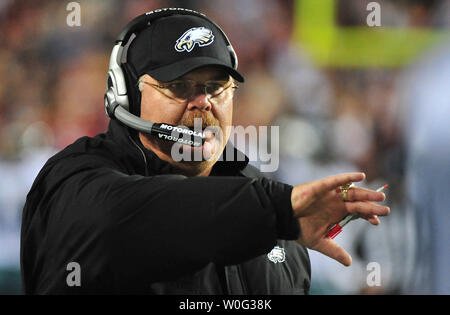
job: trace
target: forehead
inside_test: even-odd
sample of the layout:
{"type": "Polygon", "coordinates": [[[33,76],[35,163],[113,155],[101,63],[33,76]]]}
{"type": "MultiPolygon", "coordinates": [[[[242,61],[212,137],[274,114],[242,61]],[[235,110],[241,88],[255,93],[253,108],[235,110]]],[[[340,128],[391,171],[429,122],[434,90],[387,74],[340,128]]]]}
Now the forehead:
{"type": "Polygon", "coordinates": [[[207,67],[202,67],[194,70],[186,74],[179,78],[180,79],[187,79],[201,81],[211,80],[224,79],[228,79],[229,75],[227,71],[219,67],[215,66],[205,66],[207,67]]]}

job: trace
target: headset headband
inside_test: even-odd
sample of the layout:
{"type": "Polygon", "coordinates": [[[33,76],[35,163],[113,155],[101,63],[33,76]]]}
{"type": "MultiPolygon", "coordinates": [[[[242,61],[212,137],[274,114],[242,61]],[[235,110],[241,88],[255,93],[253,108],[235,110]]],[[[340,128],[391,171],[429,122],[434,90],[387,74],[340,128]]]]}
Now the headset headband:
{"type": "Polygon", "coordinates": [[[137,32],[147,26],[153,21],[160,18],[176,14],[187,15],[192,15],[201,17],[206,19],[210,22],[213,22],[203,14],[192,10],[181,8],[163,8],[147,12],[135,18],[126,25],[117,38],[115,42],[128,42],[129,38],[133,32],[137,32]]]}
{"type": "MultiPolygon", "coordinates": [[[[221,33],[225,40],[225,42],[232,57],[233,68],[237,70],[238,64],[237,56],[228,38],[222,29],[217,24],[202,13],[193,10],[182,8],[163,8],[147,12],[135,18],[127,24],[124,28],[120,33],[116,40],[116,44],[122,45],[122,47],[126,45],[130,38],[133,33],[137,33],[143,29],[148,26],[157,19],[173,15],[191,15],[200,17],[206,20],[210,23],[214,25],[221,33]]],[[[120,56],[122,52],[120,51],[120,56]]],[[[121,56],[116,57],[121,58],[121,56]]],[[[119,61],[122,59],[118,59],[119,61]]]]}

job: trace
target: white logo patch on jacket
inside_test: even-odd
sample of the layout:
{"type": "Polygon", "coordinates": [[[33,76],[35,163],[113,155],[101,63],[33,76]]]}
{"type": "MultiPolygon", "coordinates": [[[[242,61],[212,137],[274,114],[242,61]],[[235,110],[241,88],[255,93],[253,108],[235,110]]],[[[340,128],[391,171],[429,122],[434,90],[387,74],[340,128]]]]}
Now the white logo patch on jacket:
{"type": "Polygon", "coordinates": [[[280,263],[284,262],[286,257],[284,248],[278,247],[280,246],[275,246],[267,255],[268,259],[274,263],[280,263]]]}
{"type": "Polygon", "coordinates": [[[181,52],[185,51],[190,52],[192,51],[196,44],[200,47],[209,46],[214,40],[214,36],[211,30],[207,28],[203,27],[197,27],[187,30],[176,42],[175,47],[176,51],[181,52]]]}

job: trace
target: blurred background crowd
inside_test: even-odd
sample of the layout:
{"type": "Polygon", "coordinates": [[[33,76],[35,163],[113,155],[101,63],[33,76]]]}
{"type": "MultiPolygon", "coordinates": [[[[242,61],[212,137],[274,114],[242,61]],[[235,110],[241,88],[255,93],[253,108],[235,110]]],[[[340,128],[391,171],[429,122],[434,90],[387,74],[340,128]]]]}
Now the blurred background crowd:
{"type": "Polygon", "coordinates": [[[279,169],[268,176],[294,185],[347,171],[365,171],[367,178],[363,185],[373,189],[389,183],[386,202],[391,208],[391,216],[382,219],[379,228],[360,220],[352,222],[336,240],[353,256],[353,265],[347,268],[322,255],[309,251],[312,264],[312,294],[450,294],[450,238],[449,234],[450,182],[450,34],[450,0],[378,0],[381,10],[381,27],[370,27],[366,24],[368,12],[366,0],[182,0],[110,0],[104,1],[78,0],[81,10],[81,26],[68,26],[68,1],[0,0],[0,294],[21,294],[20,271],[20,229],[22,208],[34,178],[48,158],[81,136],[93,136],[107,129],[108,120],[104,113],[103,100],[109,56],[116,36],[126,23],[139,14],[162,7],[185,7],[203,12],[218,23],[228,35],[239,57],[239,68],[246,78],[235,96],[234,126],[280,126],[279,153],[279,169]],[[366,268],[370,261],[380,264],[381,286],[369,286],[366,281],[371,271],[366,268]]]}

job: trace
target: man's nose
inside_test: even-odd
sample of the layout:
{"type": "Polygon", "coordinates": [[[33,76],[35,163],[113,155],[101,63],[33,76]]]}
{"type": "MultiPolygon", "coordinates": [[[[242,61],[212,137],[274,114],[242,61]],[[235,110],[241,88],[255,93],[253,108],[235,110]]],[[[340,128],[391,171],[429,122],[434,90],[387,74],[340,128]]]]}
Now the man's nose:
{"type": "Polygon", "coordinates": [[[188,109],[191,110],[197,109],[203,111],[210,111],[211,109],[211,105],[210,101],[207,96],[204,92],[200,92],[190,98],[188,105],[188,109]]]}

